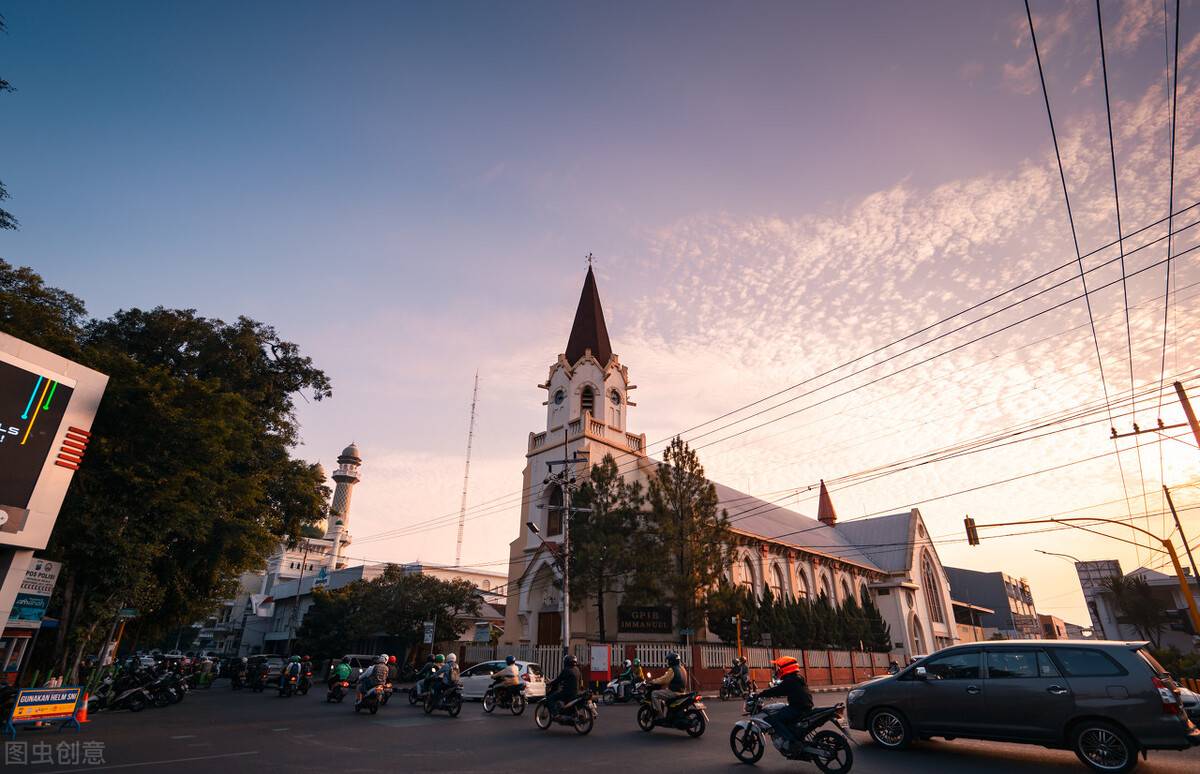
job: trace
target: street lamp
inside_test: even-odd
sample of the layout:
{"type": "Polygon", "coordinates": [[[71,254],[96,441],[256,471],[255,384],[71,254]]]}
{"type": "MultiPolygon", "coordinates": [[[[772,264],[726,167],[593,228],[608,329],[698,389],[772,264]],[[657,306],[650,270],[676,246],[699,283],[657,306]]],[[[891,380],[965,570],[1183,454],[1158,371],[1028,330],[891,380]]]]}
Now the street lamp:
{"type": "Polygon", "coordinates": [[[1052,552],[1039,549],[1035,549],[1036,552],[1046,555],[1066,558],[1076,563],[1081,563],[1081,560],[1073,556],[1062,553],[1052,552]]]}

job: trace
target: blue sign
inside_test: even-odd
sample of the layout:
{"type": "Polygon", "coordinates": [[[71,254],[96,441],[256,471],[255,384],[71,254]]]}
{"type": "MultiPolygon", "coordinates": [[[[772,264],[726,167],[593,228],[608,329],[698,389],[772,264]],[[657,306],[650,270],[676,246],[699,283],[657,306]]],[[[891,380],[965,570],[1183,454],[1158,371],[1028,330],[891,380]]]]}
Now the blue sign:
{"type": "Polygon", "coordinates": [[[41,621],[46,612],[50,597],[19,592],[14,601],[10,614],[10,621],[23,621],[36,623],[41,621]]]}

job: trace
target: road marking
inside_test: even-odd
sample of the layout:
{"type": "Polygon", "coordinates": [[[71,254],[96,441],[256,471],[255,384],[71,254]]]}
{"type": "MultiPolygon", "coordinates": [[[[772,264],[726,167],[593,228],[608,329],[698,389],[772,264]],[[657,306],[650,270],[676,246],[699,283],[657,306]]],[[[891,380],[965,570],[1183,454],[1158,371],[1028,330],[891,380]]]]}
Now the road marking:
{"type": "Polygon", "coordinates": [[[177,735],[175,736],[171,736],[170,739],[175,740],[179,740],[195,738],[195,735],[177,735]]]}
{"type": "Polygon", "coordinates": [[[280,728],[276,728],[270,729],[274,732],[281,732],[288,731],[290,727],[282,727],[280,728]]]}
{"type": "MultiPolygon", "coordinates": [[[[100,771],[163,765],[227,758],[252,756],[258,755],[261,751],[245,751],[247,752],[232,753],[171,759],[167,760],[149,761],[136,763],[98,766],[89,766],[86,771],[100,771]]],[[[79,769],[64,769],[45,773],[49,774],[68,774],[79,769]]]]}

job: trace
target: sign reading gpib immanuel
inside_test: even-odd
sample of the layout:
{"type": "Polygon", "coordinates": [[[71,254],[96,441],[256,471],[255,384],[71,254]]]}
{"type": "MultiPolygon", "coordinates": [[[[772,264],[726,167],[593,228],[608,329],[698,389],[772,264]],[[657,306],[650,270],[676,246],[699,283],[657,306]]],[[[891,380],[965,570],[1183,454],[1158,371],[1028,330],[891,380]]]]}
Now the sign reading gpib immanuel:
{"type": "Polygon", "coordinates": [[[36,549],[44,548],[72,477],[83,462],[91,436],[90,427],[107,382],[105,375],[4,334],[0,334],[0,544],[36,549]]]}

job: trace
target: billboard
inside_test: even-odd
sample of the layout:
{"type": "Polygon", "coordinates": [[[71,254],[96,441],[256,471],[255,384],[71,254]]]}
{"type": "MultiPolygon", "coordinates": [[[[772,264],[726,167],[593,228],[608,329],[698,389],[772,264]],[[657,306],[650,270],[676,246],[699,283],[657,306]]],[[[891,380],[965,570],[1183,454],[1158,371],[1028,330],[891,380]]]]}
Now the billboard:
{"type": "Polygon", "coordinates": [[[59,563],[47,560],[35,558],[26,572],[25,578],[19,588],[9,616],[7,628],[35,629],[40,627],[55,585],[60,567],[59,563]]]}
{"type": "Polygon", "coordinates": [[[0,521],[0,530],[16,532],[23,528],[28,515],[29,502],[58,433],[75,384],[0,361],[0,521]]]}

